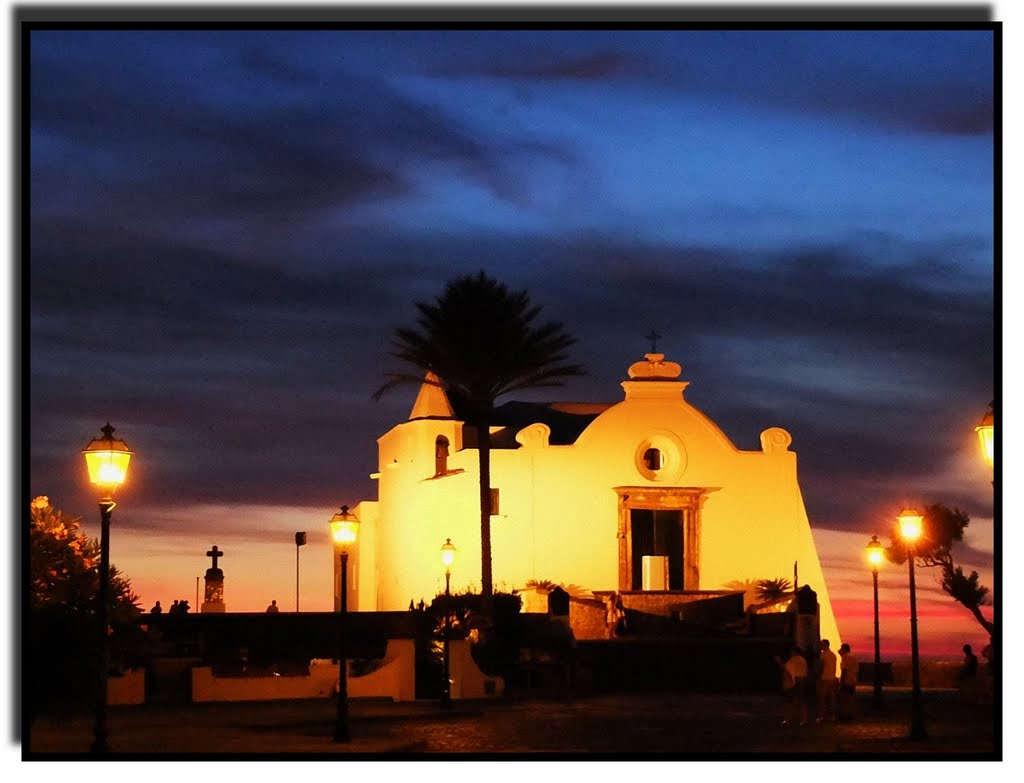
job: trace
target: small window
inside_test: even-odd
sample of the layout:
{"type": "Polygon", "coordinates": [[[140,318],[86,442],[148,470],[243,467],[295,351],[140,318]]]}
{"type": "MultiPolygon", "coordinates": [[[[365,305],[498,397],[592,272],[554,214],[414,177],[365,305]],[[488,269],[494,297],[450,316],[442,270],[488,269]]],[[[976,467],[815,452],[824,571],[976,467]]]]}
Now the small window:
{"type": "Polygon", "coordinates": [[[448,471],[449,442],[447,438],[443,436],[437,436],[435,444],[435,476],[445,475],[448,471]]]}
{"type": "Polygon", "coordinates": [[[664,465],[664,457],[660,449],[654,448],[648,448],[643,455],[643,460],[644,464],[648,470],[655,471],[660,470],[664,465]]]}
{"type": "Polygon", "coordinates": [[[633,453],[634,465],[640,476],[650,481],[664,484],[677,482],[686,467],[686,451],[680,438],[672,432],[664,431],[656,431],[651,433],[637,444],[633,453]]]}

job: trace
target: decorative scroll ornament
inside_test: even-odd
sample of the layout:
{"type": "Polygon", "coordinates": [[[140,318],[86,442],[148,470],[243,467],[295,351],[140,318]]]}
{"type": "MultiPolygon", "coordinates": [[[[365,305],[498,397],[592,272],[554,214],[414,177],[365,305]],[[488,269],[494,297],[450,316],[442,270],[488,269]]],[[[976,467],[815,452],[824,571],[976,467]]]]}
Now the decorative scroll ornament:
{"type": "Polygon", "coordinates": [[[761,433],[760,438],[762,449],[764,453],[772,453],[788,451],[792,441],[792,437],[789,432],[782,428],[774,427],[765,430],[761,433]]]}
{"type": "Polygon", "coordinates": [[[542,423],[534,423],[524,428],[517,433],[515,437],[516,441],[524,447],[538,449],[548,447],[551,431],[550,427],[542,423]]]}

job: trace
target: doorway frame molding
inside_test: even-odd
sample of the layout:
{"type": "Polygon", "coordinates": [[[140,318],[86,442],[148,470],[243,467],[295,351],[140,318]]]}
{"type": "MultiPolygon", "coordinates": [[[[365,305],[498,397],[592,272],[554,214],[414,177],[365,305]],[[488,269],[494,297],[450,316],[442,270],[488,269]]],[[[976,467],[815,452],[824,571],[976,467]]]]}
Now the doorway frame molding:
{"type": "Polygon", "coordinates": [[[617,525],[618,553],[618,591],[632,591],[632,537],[629,512],[633,509],[683,511],[683,590],[700,590],[700,543],[702,524],[701,510],[709,494],[721,488],[715,487],[675,487],[621,486],[613,488],[618,496],[618,520],[617,525]]]}

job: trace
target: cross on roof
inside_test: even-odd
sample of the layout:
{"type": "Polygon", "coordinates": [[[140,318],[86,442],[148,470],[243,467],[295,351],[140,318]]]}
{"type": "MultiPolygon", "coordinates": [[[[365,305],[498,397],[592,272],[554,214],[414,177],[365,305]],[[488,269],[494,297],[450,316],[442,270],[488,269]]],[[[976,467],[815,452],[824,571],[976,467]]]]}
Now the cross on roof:
{"type": "Polygon", "coordinates": [[[217,561],[219,557],[223,556],[224,553],[215,545],[214,545],[211,550],[206,553],[206,556],[211,557],[213,563],[212,568],[217,569],[217,561]]]}
{"type": "Polygon", "coordinates": [[[656,341],[663,336],[659,334],[652,328],[651,332],[645,336],[647,339],[651,340],[651,353],[657,353],[656,341]]]}

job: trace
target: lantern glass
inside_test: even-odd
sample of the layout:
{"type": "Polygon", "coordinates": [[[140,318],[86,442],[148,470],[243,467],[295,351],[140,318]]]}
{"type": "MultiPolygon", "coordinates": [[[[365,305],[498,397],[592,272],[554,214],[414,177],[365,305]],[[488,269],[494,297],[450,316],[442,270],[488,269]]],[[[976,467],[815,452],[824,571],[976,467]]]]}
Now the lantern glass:
{"type": "Polygon", "coordinates": [[[452,543],[449,537],[441,548],[441,560],[446,569],[450,569],[454,562],[455,561],[456,549],[452,543]]]}
{"type": "Polygon", "coordinates": [[[975,429],[978,435],[980,447],[984,458],[990,465],[994,465],[994,400],[979,424],[975,429]]]}
{"type": "Polygon", "coordinates": [[[884,556],[884,549],[882,545],[878,540],[874,535],[866,548],[868,561],[875,569],[883,562],[884,556]]]}
{"type": "Polygon", "coordinates": [[[990,465],[994,464],[994,425],[990,422],[987,424],[982,424],[976,428],[979,437],[979,441],[983,456],[990,465]]]}
{"type": "Polygon", "coordinates": [[[911,543],[915,542],[921,535],[923,518],[915,509],[906,509],[898,516],[901,537],[905,541],[911,543]]]}
{"type": "Polygon", "coordinates": [[[93,439],[83,451],[91,483],[108,491],[123,484],[126,478],[128,466],[132,453],[124,441],[113,437],[114,428],[108,424],[102,430],[104,437],[93,439]]]}
{"type": "Polygon", "coordinates": [[[332,540],[337,544],[346,547],[356,541],[359,527],[359,520],[353,515],[347,512],[347,508],[343,508],[342,512],[335,514],[330,521],[330,527],[332,540]]]}

